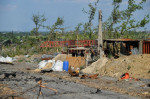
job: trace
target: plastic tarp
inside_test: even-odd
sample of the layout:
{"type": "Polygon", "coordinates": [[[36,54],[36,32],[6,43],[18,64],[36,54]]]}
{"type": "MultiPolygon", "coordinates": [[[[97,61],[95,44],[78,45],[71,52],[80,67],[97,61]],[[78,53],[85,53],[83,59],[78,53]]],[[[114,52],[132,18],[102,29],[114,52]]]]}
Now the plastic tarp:
{"type": "Polygon", "coordinates": [[[57,61],[54,65],[53,63],[52,70],[55,71],[63,71],[63,62],[59,60],[57,60],[57,61]]]}
{"type": "Polygon", "coordinates": [[[37,68],[41,69],[45,67],[47,63],[51,62],[53,65],[52,66],[52,70],[55,71],[63,71],[63,61],[57,60],[55,63],[55,60],[45,60],[41,61],[38,65],[39,67],[37,68]]]}
{"type": "Polygon", "coordinates": [[[2,56],[0,56],[0,62],[12,63],[13,61],[13,59],[12,58],[7,56],[6,58],[2,56]]]}
{"type": "Polygon", "coordinates": [[[49,64],[49,62],[53,64],[55,63],[55,60],[45,60],[41,61],[38,65],[39,67],[37,68],[41,69],[45,67],[48,62],[49,64]]]}
{"type": "Polygon", "coordinates": [[[134,54],[135,56],[135,54],[139,54],[139,52],[137,48],[133,48],[131,51],[133,55],[134,54]]]}

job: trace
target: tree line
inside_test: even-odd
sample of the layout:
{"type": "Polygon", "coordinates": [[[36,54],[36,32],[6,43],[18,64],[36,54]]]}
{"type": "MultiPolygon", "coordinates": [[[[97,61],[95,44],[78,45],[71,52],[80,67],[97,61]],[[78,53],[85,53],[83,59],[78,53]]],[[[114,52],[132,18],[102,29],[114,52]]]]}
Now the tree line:
{"type": "MultiPolygon", "coordinates": [[[[35,27],[28,33],[27,33],[21,34],[23,33],[16,34],[12,32],[4,34],[0,33],[0,42],[4,41],[5,40],[9,40],[11,41],[10,45],[9,43],[3,45],[3,49],[1,54],[5,55],[13,56],[23,54],[32,54],[41,52],[46,53],[46,52],[52,50],[50,51],[56,50],[56,48],[40,48],[40,44],[44,41],[68,40],[96,40],[98,37],[98,26],[93,26],[93,22],[98,6],[99,0],[98,0],[94,3],[89,3],[88,6],[89,9],[83,9],[83,13],[87,15],[88,19],[88,21],[84,23],[78,23],[74,29],[73,31],[69,31],[67,32],[65,31],[66,27],[62,26],[64,25],[64,18],[62,17],[58,17],[56,21],[53,25],[49,26],[44,25],[44,22],[48,21],[47,20],[44,14],[33,14],[32,19],[33,23],[34,21],[35,27]],[[42,33],[38,30],[41,28],[44,28],[49,31],[46,33],[42,33]]],[[[126,9],[122,10],[120,10],[120,6],[123,1],[121,0],[112,0],[113,9],[108,19],[104,22],[103,23],[102,27],[103,31],[103,38],[106,39],[128,38],[135,39],[146,39],[150,37],[150,33],[144,32],[137,32],[136,29],[140,28],[144,28],[145,25],[149,23],[150,19],[148,14],[139,21],[135,20],[134,16],[133,18],[133,13],[139,10],[143,10],[143,4],[147,1],[145,0],[141,0],[141,1],[137,3],[136,0],[128,0],[128,5],[126,9]]],[[[62,48],[57,48],[57,49],[61,49],[62,48]]],[[[102,18],[104,17],[103,15],[102,18]]]]}

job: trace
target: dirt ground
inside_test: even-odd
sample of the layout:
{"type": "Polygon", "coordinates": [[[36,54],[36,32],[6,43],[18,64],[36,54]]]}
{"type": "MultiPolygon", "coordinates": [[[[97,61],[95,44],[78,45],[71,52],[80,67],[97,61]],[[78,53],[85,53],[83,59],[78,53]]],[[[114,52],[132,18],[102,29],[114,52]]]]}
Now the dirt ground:
{"type": "Polygon", "coordinates": [[[113,77],[120,78],[121,75],[125,73],[129,73],[129,76],[137,79],[150,79],[150,54],[144,54],[142,55],[134,55],[126,56],[122,56],[117,59],[112,58],[110,59],[105,59],[107,58],[100,59],[92,64],[88,67],[83,70],[83,72],[90,73],[98,73],[102,75],[103,77],[104,75],[113,77]]]}
{"type": "MultiPolygon", "coordinates": [[[[80,73],[79,77],[72,77],[66,72],[52,72],[44,73],[34,72],[32,71],[38,68],[37,64],[39,64],[33,61],[28,61],[18,62],[14,62],[14,65],[6,64],[0,64],[0,82],[1,86],[0,87],[1,91],[0,98],[4,98],[5,99],[4,97],[8,96],[9,91],[13,92],[17,92],[18,93],[23,92],[34,86],[38,83],[37,80],[42,78],[43,83],[47,83],[48,88],[52,88],[56,89],[60,93],[56,94],[55,95],[54,91],[44,88],[42,88],[42,91],[44,95],[44,99],[49,99],[50,96],[53,99],[88,99],[121,99],[141,99],[149,99],[150,97],[150,80],[149,76],[150,64],[149,59],[150,61],[150,55],[134,55],[130,56],[124,56],[117,59],[105,59],[104,61],[100,60],[96,62],[93,66],[98,66],[102,64],[103,62],[103,66],[98,69],[93,69],[93,74],[95,73],[99,73],[99,75],[97,79],[89,79],[91,78],[84,79],[80,79],[80,77],[84,74],[80,73]],[[140,78],[139,82],[134,80],[135,79],[125,80],[121,80],[119,79],[121,74],[125,73],[125,71],[129,73],[131,77],[140,78]],[[7,72],[8,73],[12,73],[16,75],[17,76],[12,76],[6,77],[7,72]]],[[[21,94],[22,98],[29,99],[36,99],[39,91],[39,90],[38,86],[35,90],[30,90],[22,95],[21,94]]],[[[39,59],[40,55],[38,56],[35,55],[35,57],[29,57],[32,59],[30,60],[35,60],[35,58],[39,59]]],[[[22,59],[29,60],[23,56],[22,56],[22,59]]],[[[43,99],[41,94],[39,99],[43,99]]],[[[18,56],[18,61],[21,59],[18,56]]],[[[19,93],[17,97],[20,97],[19,93]]]]}
{"type": "Polygon", "coordinates": [[[0,70],[0,84],[6,89],[5,92],[6,93],[0,94],[0,99],[8,99],[10,96],[10,99],[11,99],[12,95],[15,99],[22,99],[20,98],[27,99],[37,99],[37,98],[39,94],[39,99],[49,99],[95,99],[136,99],[140,97],[138,96],[134,97],[127,94],[122,94],[107,90],[103,90],[102,88],[94,86],[90,86],[89,84],[95,83],[99,82],[100,78],[99,80],[85,79],[81,80],[80,77],[70,77],[70,75],[66,72],[58,72],[40,73],[32,72],[33,69],[37,68],[36,64],[26,63],[14,63],[14,65],[6,64],[1,64],[0,70]],[[42,79],[42,85],[40,85],[45,87],[41,87],[40,87],[38,83],[40,79],[41,81],[42,79]],[[16,92],[13,94],[8,92],[10,91],[10,90],[16,92]],[[6,74],[11,74],[8,76],[4,74],[6,74]],[[15,76],[13,75],[14,73],[15,75],[15,76]],[[28,69],[30,68],[31,70],[28,69]],[[57,92],[54,91],[56,90],[57,92]]]}
{"type": "Polygon", "coordinates": [[[107,75],[112,77],[116,77],[119,78],[122,74],[127,73],[129,73],[130,76],[134,78],[141,79],[150,79],[150,54],[145,54],[141,55],[137,55],[123,56],[117,59],[111,59],[107,62],[105,66],[100,69],[99,72],[102,75],[107,75]]]}

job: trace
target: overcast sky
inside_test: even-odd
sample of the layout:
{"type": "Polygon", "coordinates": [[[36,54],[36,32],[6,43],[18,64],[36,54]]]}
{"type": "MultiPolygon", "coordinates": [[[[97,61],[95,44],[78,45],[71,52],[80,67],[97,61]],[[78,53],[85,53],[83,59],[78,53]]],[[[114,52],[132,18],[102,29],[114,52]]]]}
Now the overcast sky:
{"type": "MultiPolygon", "coordinates": [[[[69,30],[73,30],[77,24],[83,22],[87,22],[88,20],[88,16],[83,13],[82,10],[83,8],[87,10],[89,10],[88,8],[88,4],[91,2],[97,1],[95,0],[0,0],[0,31],[31,31],[35,26],[32,20],[32,15],[37,13],[44,14],[47,19],[47,21],[43,24],[50,26],[55,22],[58,16],[63,17],[64,19],[64,27],[68,28],[66,29],[69,30]]],[[[103,18],[103,22],[107,20],[107,19],[110,15],[112,10],[112,0],[100,0],[100,2],[98,4],[98,9],[100,9],[102,10],[103,18]]],[[[144,10],[135,12],[134,15],[134,16],[137,20],[141,20],[144,16],[146,14],[150,14],[150,0],[146,0],[148,1],[142,6],[144,6],[144,10]]],[[[98,12],[97,10],[93,23],[95,26],[98,25],[98,12]]],[[[127,0],[123,0],[121,6],[123,10],[127,5],[127,0]]],[[[150,23],[143,27],[148,29],[146,30],[150,30],[150,23]]],[[[45,29],[40,29],[40,30],[44,31],[48,31],[45,29]]],[[[138,2],[141,0],[136,0],[134,1],[138,2]]]]}

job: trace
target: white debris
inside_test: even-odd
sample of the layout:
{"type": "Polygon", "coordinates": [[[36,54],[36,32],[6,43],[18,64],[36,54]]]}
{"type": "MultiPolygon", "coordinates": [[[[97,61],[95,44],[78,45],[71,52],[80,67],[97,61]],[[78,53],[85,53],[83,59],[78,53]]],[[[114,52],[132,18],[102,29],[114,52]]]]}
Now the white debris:
{"type": "Polygon", "coordinates": [[[31,55],[23,55],[27,58],[31,55]]]}
{"type": "Polygon", "coordinates": [[[2,56],[0,56],[0,62],[12,63],[13,61],[13,59],[12,58],[7,56],[6,58],[2,56]]]}
{"type": "Polygon", "coordinates": [[[63,71],[63,61],[57,60],[57,61],[54,65],[53,63],[52,70],[55,71],[63,71]]]}
{"type": "Polygon", "coordinates": [[[39,67],[37,68],[41,69],[45,67],[47,63],[51,63],[54,64],[55,62],[55,60],[45,60],[41,61],[38,65],[39,67]]]}

